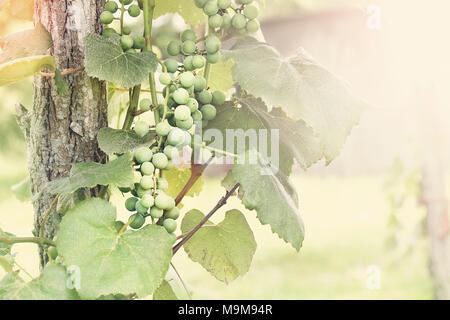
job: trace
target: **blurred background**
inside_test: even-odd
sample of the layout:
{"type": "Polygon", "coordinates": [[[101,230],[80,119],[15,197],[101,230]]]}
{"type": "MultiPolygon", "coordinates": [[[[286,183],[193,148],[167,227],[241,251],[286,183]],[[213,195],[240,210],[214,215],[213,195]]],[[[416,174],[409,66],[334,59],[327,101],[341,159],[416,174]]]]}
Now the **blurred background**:
{"type": "MultiPolygon", "coordinates": [[[[267,0],[262,2],[262,29],[265,39],[287,58],[302,46],[320,63],[347,81],[355,93],[368,103],[360,123],[353,131],[339,157],[329,166],[319,163],[305,173],[298,167],[291,178],[299,193],[301,213],[306,227],[306,237],[303,248],[297,253],[256,220],[254,211],[246,214],[257,239],[258,248],[250,270],[245,276],[227,285],[217,281],[180,251],[173,262],[197,299],[417,299],[450,298],[450,247],[448,243],[448,218],[447,213],[450,177],[448,173],[450,130],[450,82],[448,78],[450,71],[450,44],[447,39],[450,22],[447,16],[450,6],[447,0],[267,0]]],[[[31,203],[18,200],[12,190],[20,190],[27,175],[25,143],[14,117],[14,103],[19,102],[30,107],[32,96],[31,80],[0,88],[0,228],[21,236],[31,235],[33,216],[31,203]]],[[[212,208],[209,200],[224,191],[220,186],[221,176],[209,171],[210,178],[200,198],[186,200],[185,207],[195,206],[206,211],[212,208]]],[[[32,276],[39,274],[37,252],[35,245],[22,244],[14,247],[18,263],[32,276]]],[[[179,32],[179,18],[170,16],[161,17],[155,32],[156,44],[162,48],[179,32]]],[[[31,26],[22,20],[9,17],[5,25],[5,17],[0,16],[0,36],[31,26]]],[[[222,211],[235,207],[245,210],[234,199],[222,211]]]]}

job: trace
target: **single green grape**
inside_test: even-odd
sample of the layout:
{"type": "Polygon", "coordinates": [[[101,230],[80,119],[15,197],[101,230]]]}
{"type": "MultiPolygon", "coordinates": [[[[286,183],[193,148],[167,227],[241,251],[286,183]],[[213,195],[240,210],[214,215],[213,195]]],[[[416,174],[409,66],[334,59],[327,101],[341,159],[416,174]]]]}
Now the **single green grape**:
{"type": "Polygon", "coordinates": [[[132,29],[128,26],[123,26],[122,31],[122,35],[130,35],[132,31],[132,29]]]}
{"type": "Polygon", "coordinates": [[[140,120],[135,125],[134,130],[137,135],[141,137],[143,137],[150,132],[150,128],[148,124],[144,121],[140,120]]]}
{"type": "Polygon", "coordinates": [[[157,153],[153,156],[152,161],[153,164],[156,168],[161,169],[165,169],[167,165],[168,161],[168,160],[167,156],[163,153],[157,153]]]}
{"type": "Polygon", "coordinates": [[[138,188],[136,190],[137,197],[142,198],[147,194],[150,194],[152,191],[152,189],[145,189],[140,186],[138,186],[138,188]]]}
{"type": "Polygon", "coordinates": [[[189,146],[191,144],[192,138],[191,134],[187,131],[183,131],[184,136],[183,141],[177,148],[181,149],[185,147],[185,146],[189,146]]]}
{"type": "Polygon", "coordinates": [[[151,100],[146,98],[141,100],[139,105],[141,110],[144,111],[149,111],[151,107],[152,103],[152,101],[151,100]]]}
{"type": "Polygon", "coordinates": [[[132,198],[128,198],[125,202],[125,206],[128,211],[132,212],[136,211],[136,203],[140,200],[134,197],[130,197],[132,198]]]}
{"type": "Polygon", "coordinates": [[[129,7],[128,8],[128,12],[131,17],[138,17],[140,15],[141,11],[140,7],[138,5],[134,4],[129,7]]]}
{"type": "Polygon", "coordinates": [[[190,117],[191,113],[190,109],[188,106],[184,105],[179,105],[175,110],[175,111],[174,115],[176,120],[178,120],[182,121],[186,120],[190,117]]]}
{"type": "Polygon", "coordinates": [[[190,116],[189,115],[188,119],[184,120],[176,120],[176,124],[178,128],[185,130],[190,130],[192,128],[194,121],[192,117],[190,116]]]}
{"type": "Polygon", "coordinates": [[[157,124],[155,129],[158,136],[163,137],[167,136],[171,130],[173,128],[168,124],[170,123],[165,122],[161,122],[157,124]]]}
{"type": "Polygon", "coordinates": [[[206,89],[207,85],[207,81],[206,80],[203,76],[199,75],[196,75],[194,81],[194,88],[195,92],[200,92],[206,89]]]}
{"type": "Polygon", "coordinates": [[[167,59],[169,60],[166,60],[164,64],[165,64],[166,67],[168,72],[171,73],[175,73],[178,69],[179,64],[178,63],[176,60],[172,59],[167,59]]]}
{"type": "Polygon", "coordinates": [[[180,212],[178,208],[176,207],[172,208],[172,209],[167,211],[166,213],[166,217],[170,219],[176,220],[180,216],[180,212]]]}
{"type": "Polygon", "coordinates": [[[198,8],[202,9],[209,0],[195,0],[195,4],[198,8]]]}
{"type": "MultiPolygon", "coordinates": [[[[142,177],[140,181],[140,185],[143,189],[148,190],[153,188],[154,187],[154,183],[153,176],[147,175],[146,175],[142,177]]],[[[157,154],[155,154],[154,158],[157,154]]]]}
{"type": "Polygon", "coordinates": [[[110,12],[114,14],[116,11],[117,13],[118,8],[118,4],[114,1],[107,1],[105,4],[105,10],[110,12]]]}
{"type": "Polygon", "coordinates": [[[174,146],[169,145],[165,146],[163,153],[167,156],[167,158],[170,160],[174,159],[178,154],[178,151],[174,146]]]}
{"type": "Polygon", "coordinates": [[[191,71],[195,70],[195,66],[194,68],[193,63],[194,56],[187,56],[183,61],[183,63],[185,70],[190,71],[191,71]]]}
{"type": "Polygon", "coordinates": [[[122,35],[120,39],[120,43],[123,50],[128,50],[132,48],[134,43],[132,37],[128,35],[122,35]]]}
{"type": "Polygon", "coordinates": [[[148,209],[152,207],[154,204],[154,197],[150,194],[145,194],[141,200],[140,203],[145,207],[148,209]]]}
{"type": "Polygon", "coordinates": [[[183,142],[184,138],[184,134],[182,130],[178,128],[173,128],[170,132],[168,136],[167,141],[168,144],[173,146],[177,146],[183,142]]]}
{"type": "Polygon", "coordinates": [[[229,8],[231,5],[231,0],[219,0],[217,1],[218,5],[219,9],[220,9],[224,10],[229,8]]]}
{"type": "Polygon", "coordinates": [[[145,38],[143,36],[139,35],[133,35],[133,48],[139,50],[144,48],[145,46],[145,38]]]}
{"type": "Polygon", "coordinates": [[[138,149],[134,152],[134,157],[137,163],[141,164],[145,162],[151,161],[153,154],[153,152],[147,147],[143,147],[138,149]]]}
{"type": "Polygon", "coordinates": [[[161,218],[163,216],[164,212],[163,210],[155,206],[153,206],[150,210],[150,215],[152,218],[157,219],[161,218]]]}
{"type": "Polygon", "coordinates": [[[182,47],[180,43],[180,42],[174,40],[169,43],[167,49],[168,54],[172,56],[176,56],[180,54],[181,52],[182,47]]]}
{"type": "Polygon", "coordinates": [[[186,40],[183,44],[182,49],[184,54],[189,55],[193,55],[196,50],[196,46],[195,42],[190,40],[186,40]]]}
{"type": "Polygon", "coordinates": [[[132,3],[134,1],[132,0],[120,0],[121,3],[125,5],[128,5],[132,3]]]}
{"type": "Polygon", "coordinates": [[[209,17],[208,22],[209,26],[214,29],[219,28],[223,25],[223,19],[221,15],[217,14],[214,15],[209,17]]]}
{"type": "Polygon", "coordinates": [[[203,118],[203,117],[202,113],[198,110],[196,110],[193,114],[192,112],[192,117],[194,122],[197,122],[202,120],[203,118]]]}
{"type": "Polygon", "coordinates": [[[100,20],[103,24],[107,25],[112,23],[114,19],[114,18],[113,14],[109,11],[103,11],[100,16],[100,20]]]}
{"type": "Polygon", "coordinates": [[[216,109],[213,105],[209,104],[205,104],[207,105],[202,106],[200,110],[203,116],[203,120],[209,121],[212,120],[216,117],[216,113],[217,113],[216,109]]]}
{"type": "Polygon", "coordinates": [[[227,13],[222,16],[223,20],[222,27],[226,30],[230,29],[231,25],[231,19],[232,19],[230,15],[227,13]]]}
{"type": "Polygon", "coordinates": [[[215,64],[219,62],[221,57],[220,52],[217,52],[213,54],[207,54],[207,55],[206,59],[208,63],[213,64],[215,64]]]}
{"type": "Polygon", "coordinates": [[[177,224],[175,220],[171,219],[165,219],[163,223],[164,228],[165,228],[168,233],[172,233],[176,230],[177,226],[177,224]]]}
{"type": "Polygon", "coordinates": [[[247,22],[246,28],[247,32],[251,34],[256,32],[260,29],[260,25],[258,21],[259,20],[254,19],[247,22]]]}
{"type": "Polygon", "coordinates": [[[140,170],[143,176],[149,176],[153,175],[154,170],[155,170],[154,166],[151,162],[147,161],[147,162],[142,163],[140,170]]]}
{"type": "Polygon", "coordinates": [[[116,33],[115,29],[111,28],[105,28],[102,34],[105,38],[108,38],[115,34],[116,34],[116,33]]]}
{"type": "Polygon", "coordinates": [[[166,86],[170,84],[172,81],[171,75],[168,73],[161,73],[159,79],[160,83],[166,86]]]}
{"type": "Polygon", "coordinates": [[[247,20],[245,16],[242,14],[238,13],[234,15],[231,22],[233,27],[238,30],[243,29],[246,27],[247,20]]]}
{"type": "Polygon", "coordinates": [[[210,104],[212,101],[212,95],[209,91],[205,90],[204,90],[200,92],[197,97],[199,102],[202,104],[210,104]]]}
{"type": "Polygon", "coordinates": [[[226,94],[222,91],[215,91],[214,93],[213,91],[213,95],[212,104],[215,106],[220,106],[224,104],[226,100],[226,94]]]}
{"type": "Polygon", "coordinates": [[[199,105],[199,104],[197,100],[193,98],[189,98],[188,103],[186,104],[190,110],[191,113],[194,113],[197,109],[198,111],[199,105]]]}
{"type": "Polygon", "coordinates": [[[247,6],[246,6],[243,12],[245,16],[247,19],[252,20],[257,18],[259,13],[259,11],[257,7],[253,5],[249,5],[247,6]]]}
{"type": "Polygon", "coordinates": [[[124,194],[129,193],[131,190],[131,188],[129,187],[118,187],[119,191],[124,194]]]}
{"type": "Polygon", "coordinates": [[[168,181],[164,178],[159,178],[157,183],[158,187],[158,189],[159,189],[165,192],[166,191],[169,189],[169,185],[168,181]]]}
{"type": "Polygon", "coordinates": [[[213,35],[209,35],[206,39],[205,44],[205,48],[208,54],[213,54],[219,51],[221,47],[221,42],[219,38],[217,36],[213,35]]]}
{"type": "Polygon", "coordinates": [[[140,229],[145,223],[145,219],[142,214],[140,214],[136,213],[129,218],[129,226],[133,229],[140,229]]]}
{"type": "Polygon", "coordinates": [[[188,92],[187,90],[183,88],[178,88],[173,94],[173,98],[177,104],[181,105],[185,105],[188,101],[190,97],[188,92]]]}
{"type": "Polygon", "coordinates": [[[145,215],[149,212],[148,211],[149,208],[145,206],[142,202],[143,201],[138,201],[136,204],[136,210],[138,214],[145,215]]]}
{"type": "Polygon", "coordinates": [[[175,207],[175,201],[173,198],[169,196],[164,193],[159,193],[155,198],[155,206],[163,210],[170,210],[175,207]]]}
{"type": "Polygon", "coordinates": [[[182,87],[187,89],[188,88],[192,87],[194,84],[195,77],[193,73],[191,72],[185,72],[181,74],[179,79],[182,86],[182,87]]]}
{"type": "Polygon", "coordinates": [[[197,55],[193,57],[192,61],[192,65],[194,68],[195,69],[199,69],[204,67],[205,65],[205,59],[204,57],[200,55],[197,55]]]}
{"type": "Polygon", "coordinates": [[[195,43],[197,41],[197,37],[196,32],[190,29],[186,29],[181,35],[181,41],[183,42],[187,41],[191,41],[195,43]]]}
{"type": "Polygon", "coordinates": [[[203,9],[204,13],[209,16],[212,16],[218,13],[219,9],[217,2],[218,1],[213,0],[210,0],[204,5],[203,9]]]}

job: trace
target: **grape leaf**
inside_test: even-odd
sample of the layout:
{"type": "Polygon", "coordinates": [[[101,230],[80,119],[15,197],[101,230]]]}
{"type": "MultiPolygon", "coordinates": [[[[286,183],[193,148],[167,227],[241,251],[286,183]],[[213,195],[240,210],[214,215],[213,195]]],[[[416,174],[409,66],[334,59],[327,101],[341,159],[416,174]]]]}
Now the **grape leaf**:
{"type": "Polygon", "coordinates": [[[78,300],[79,298],[75,290],[71,290],[67,288],[66,283],[68,277],[65,268],[59,265],[47,265],[43,271],[40,277],[33,280],[27,283],[20,278],[17,273],[8,273],[0,282],[0,300],[78,300]]]}
{"type": "MultiPolygon", "coordinates": [[[[2,268],[8,273],[12,272],[13,270],[14,259],[12,255],[8,254],[6,255],[0,255],[0,267],[2,268]]],[[[1,288],[0,290],[1,292],[1,288]]]]}
{"type": "Polygon", "coordinates": [[[178,300],[178,298],[175,293],[168,281],[164,280],[158,288],[154,293],[153,298],[153,300],[178,300]]]}
{"type": "Polygon", "coordinates": [[[11,187],[11,190],[18,200],[19,200],[23,202],[30,201],[32,196],[31,189],[31,184],[30,177],[28,177],[16,184],[11,187]]]}
{"type": "MultiPolygon", "coordinates": [[[[227,141],[227,129],[233,129],[235,130],[242,129],[246,131],[250,129],[257,130],[255,134],[259,135],[261,129],[267,130],[267,139],[262,135],[263,142],[267,147],[268,154],[274,156],[274,152],[277,152],[276,147],[271,153],[272,143],[272,130],[278,130],[279,138],[275,141],[280,144],[278,152],[279,158],[279,168],[288,176],[290,173],[294,158],[305,169],[321,159],[322,155],[318,139],[314,135],[313,131],[301,120],[295,121],[288,118],[280,108],[274,108],[270,113],[264,102],[260,99],[247,94],[237,89],[237,93],[233,96],[232,101],[228,102],[219,108],[215,119],[209,122],[208,128],[219,129],[224,137],[223,142],[223,147],[219,145],[213,146],[220,149],[229,145],[234,147],[234,150],[225,150],[238,154],[245,150],[237,150],[245,146],[238,146],[236,141],[233,136],[233,141],[227,141]]],[[[253,146],[246,145],[246,150],[253,146]]],[[[257,150],[261,152],[264,150],[257,150]]]]}
{"type": "Polygon", "coordinates": [[[147,146],[151,146],[157,134],[153,131],[143,137],[140,137],[133,131],[122,130],[110,128],[103,128],[98,131],[97,139],[100,147],[105,153],[110,154],[120,154],[128,152],[132,152],[137,149],[141,147],[147,146]]]}
{"type": "Polygon", "coordinates": [[[117,34],[107,38],[97,34],[88,34],[85,38],[85,54],[86,58],[85,65],[86,71],[89,76],[119,84],[127,89],[146,81],[149,73],[156,71],[158,62],[155,54],[151,52],[142,52],[136,53],[124,52],[120,45],[120,38],[117,34]]]}
{"type": "MultiPolygon", "coordinates": [[[[164,178],[168,181],[169,187],[166,193],[172,197],[176,197],[180,192],[186,184],[190,177],[191,173],[190,169],[186,168],[186,169],[173,168],[164,172],[164,178]]],[[[203,189],[204,181],[204,176],[202,175],[187,193],[186,196],[194,197],[199,195],[203,189]]]]}
{"type": "Polygon", "coordinates": [[[234,183],[241,183],[239,194],[244,204],[248,210],[256,210],[258,218],[263,225],[269,224],[273,232],[277,234],[282,239],[293,246],[299,252],[304,238],[304,226],[298,210],[298,197],[296,192],[286,176],[280,171],[274,169],[263,156],[252,149],[241,155],[239,160],[233,167],[231,172],[234,183]]]}
{"type": "Polygon", "coordinates": [[[78,292],[83,299],[94,299],[103,295],[114,294],[136,294],[140,297],[144,297],[153,293],[162,282],[168,269],[172,254],[173,237],[167,233],[163,227],[155,225],[148,225],[137,231],[126,231],[120,236],[115,228],[116,210],[109,202],[98,198],[91,198],[78,204],[63,217],[57,239],[57,249],[67,265],[79,266],[81,274],[81,282],[78,292]]]}
{"type": "Polygon", "coordinates": [[[315,134],[319,139],[321,149],[328,163],[332,161],[339,153],[341,148],[352,129],[359,121],[362,109],[362,102],[353,96],[343,82],[315,62],[303,51],[299,51],[296,56],[288,59],[283,58],[274,48],[251,37],[247,37],[237,41],[231,50],[223,50],[223,56],[232,59],[235,63],[233,70],[233,78],[245,90],[254,95],[263,99],[268,105],[282,107],[285,112],[296,120],[303,120],[305,124],[313,129],[315,134]]]}
{"type": "Polygon", "coordinates": [[[45,55],[47,51],[52,45],[52,40],[51,36],[41,23],[38,23],[34,29],[28,30],[7,35],[0,40],[0,46],[2,49],[0,56],[0,64],[16,59],[33,56],[45,55]]]}
{"type": "MultiPolygon", "coordinates": [[[[243,214],[237,210],[231,210],[226,212],[225,219],[220,223],[216,225],[209,221],[188,241],[183,246],[190,259],[201,264],[210,273],[219,280],[227,283],[248,272],[254,254],[257,246],[252,232],[243,214]]],[[[183,234],[187,234],[195,228],[205,216],[199,211],[194,209],[188,212],[183,219],[181,227],[183,234]]]]}
{"type": "MultiPolygon", "coordinates": [[[[232,75],[233,60],[222,61],[222,60],[215,64],[212,64],[209,77],[208,85],[212,91],[221,90],[226,92],[230,90],[233,86],[234,82],[232,75]]],[[[203,71],[200,72],[203,74],[203,71]]]]}
{"type": "Polygon", "coordinates": [[[193,0],[156,0],[156,4],[154,17],[157,18],[163,15],[170,13],[179,14],[183,18],[186,23],[194,26],[198,26],[202,24],[206,21],[206,17],[202,10],[196,7],[193,0]]]}
{"type": "MultiPolygon", "coordinates": [[[[11,253],[11,246],[12,245],[1,242],[0,243],[0,256],[4,256],[11,253]]],[[[10,233],[6,232],[4,232],[1,228],[0,230],[0,237],[8,238],[9,237],[14,237],[14,235],[10,233]]]]}
{"type": "Polygon", "coordinates": [[[0,86],[2,86],[16,82],[22,80],[39,72],[43,69],[46,68],[53,70],[55,69],[55,61],[53,57],[49,55],[43,55],[39,56],[33,56],[12,60],[0,65],[0,86]]]}
{"type": "Polygon", "coordinates": [[[132,154],[126,154],[106,164],[92,163],[74,163],[69,177],[62,178],[51,181],[45,186],[44,191],[53,194],[71,193],[80,188],[88,187],[91,188],[100,185],[106,185],[113,184],[119,187],[129,187],[134,182],[134,175],[132,158],[132,154]]]}

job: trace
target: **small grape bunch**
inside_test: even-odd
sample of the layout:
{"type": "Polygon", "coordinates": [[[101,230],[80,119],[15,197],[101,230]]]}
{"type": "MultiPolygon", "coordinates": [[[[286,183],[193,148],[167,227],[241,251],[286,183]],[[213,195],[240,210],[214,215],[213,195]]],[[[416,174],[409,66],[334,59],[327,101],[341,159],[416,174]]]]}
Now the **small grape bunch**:
{"type": "Polygon", "coordinates": [[[236,33],[241,34],[252,34],[258,31],[260,27],[260,25],[257,18],[259,14],[259,10],[257,6],[253,4],[254,0],[194,0],[197,7],[203,9],[204,13],[209,17],[208,20],[209,27],[218,32],[232,34],[236,33]]]}
{"type": "MultiPolygon", "coordinates": [[[[117,32],[115,28],[111,26],[114,20],[120,20],[113,15],[120,11],[119,6],[115,1],[110,0],[105,3],[104,11],[100,14],[100,19],[103,24],[107,26],[103,31],[103,35],[106,39],[114,35],[120,35],[120,44],[122,48],[125,52],[136,52],[143,49],[145,45],[145,39],[142,35],[132,34],[132,31],[130,27],[125,25],[122,27],[120,32],[117,32]]],[[[129,16],[133,18],[139,17],[141,14],[141,7],[137,4],[133,4],[133,0],[120,0],[121,5],[125,8],[129,16]]]]}

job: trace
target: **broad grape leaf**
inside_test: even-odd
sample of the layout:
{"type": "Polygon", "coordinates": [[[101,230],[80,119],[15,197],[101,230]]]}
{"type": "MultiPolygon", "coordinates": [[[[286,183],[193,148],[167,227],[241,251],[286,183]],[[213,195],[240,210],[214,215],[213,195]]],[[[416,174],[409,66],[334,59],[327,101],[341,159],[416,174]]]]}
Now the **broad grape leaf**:
{"type": "Polygon", "coordinates": [[[17,273],[8,273],[0,282],[0,300],[78,300],[79,298],[75,290],[68,289],[66,285],[68,277],[65,268],[59,265],[47,265],[39,277],[27,283],[20,278],[17,273]]]}
{"type": "Polygon", "coordinates": [[[206,17],[202,10],[196,7],[193,0],[156,0],[156,4],[154,17],[157,18],[168,13],[179,14],[184,20],[188,24],[195,26],[201,25],[206,22],[206,17]]]}
{"type": "Polygon", "coordinates": [[[140,84],[148,79],[149,73],[156,71],[158,62],[155,54],[151,52],[141,52],[137,53],[124,52],[120,45],[120,38],[117,34],[107,38],[97,34],[90,34],[85,37],[85,65],[86,71],[89,76],[119,84],[126,88],[130,88],[140,84]]]}
{"type": "MultiPolygon", "coordinates": [[[[211,68],[209,78],[208,85],[212,91],[221,90],[226,92],[230,90],[233,86],[234,82],[232,75],[233,60],[222,61],[222,60],[217,63],[212,65],[211,64],[211,68]]],[[[203,71],[200,73],[203,74],[203,71]]]]}
{"type": "Polygon", "coordinates": [[[175,293],[168,281],[164,280],[158,288],[154,293],[153,296],[153,300],[178,300],[178,298],[175,293]]]}
{"type": "Polygon", "coordinates": [[[98,133],[97,138],[100,148],[106,153],[110,155],[113,154],[120,154],[128,152],[132,152],[141,147],[151,146],[155,139],[156,133],[153,131],[143,137],[138,136],[134,131],[123,130],[110,128],[101,128],[98,133]]]}
{"type": "Polygon", "coordinates": [[[4,269],[7,273],[13,272],[14,258],[12,255],[8,254],[6,255],[0,255],[0,267],[4,269]]]}
{"type": "Polygon", "coordinates": [[[0,86],[2,86],[16,82],[22,80],[35,74],[46,68],[53,70],[55,69],[56,65],[55,61],[53,57],[49,55],[43,55],[39,56],[32,56],[13,60],[0,65],[0,86]]]}
{"type": "Polygon", "coordinates": [[[172,247],[174,239],[163,227],[155,225],[148,225],[137,231],[126,231],[120,236],[115,228],[116,210],[108,201],[97,198],[91,198],[78,204],[63,217],[57,239],[57,247],[58,251],[68,266],[73,265],[79,267],[81,274],[81,282],[78,292],[83,299],[94,299],[103,295],[116,294],[136,294],[141,298],[151,294],[160,286],[167,272],[172,255],[172,247]]]}
{"type": "Polygon", "coordinates": [[[0,46],[3,50],[0,56],[0,64],[13,60],[26,57],[33,56],[45,55],[47,51],[52,45],[52,39],[50,34],[41,23],[38,23],[34,29],[24,31],[7,35],[0,40],[0,46]]]}
{"type": "MultiPolygon", "coordinates": [[[[227,283],[248,272],[257,245],[252,232],[243,214],[237,210],[231,210],[226,212],[225,219],[220,223],[216,225],[209,221],[201,228],[183,246],[190,259],[201,264],[210,273],[219,280],[227,283]]],[[[188,212],[183,219],[181,227],[183,234],[186,234],[193,230],[205,217],[202,212],[194,209],[188,212]]]]}
{"type": "Polygon", "coordinates": [[[134,182],[134,175],[132,158],[132,154],[126,154],[106,164],[94,163],[74,163],[69,177],[62,178],[51,181],[45,186],[44,191],[53,194],[71,193],[80,188],[92,188],[98,185],[106,185],[113,184],[119,187],[129,187],[134,182]]]}
{"type": "MultiPolygon", "coordinates": [[[[184,169],[174,168],[164,172],[164,178],[168,181],[169,187],[166,193],[172,197],[176,197],[180,192],[186,184],[189,179],[191,175],[191,170],[187,168],[184,169]]],[[[194,197],[200,194],[203,188],[204,182],[204,176],[202,175],[187,193],[186,196],[194,197]]]]}
{"type": "Polygon", "coordinates": [[[301,120],[314,130],[315,135],[319,138],[321,150],[329,164],[339,153],[353,127],[359,123],[363,103],[353,96],[345,84],[339,79],[314,61],[303,51],[299,51],[297,55],[287,59],[282,57],[274,48],[251,37],[247,37],[237,41],[231,50],[223,50],[223,56],[232,59],[235,63],[233,70],[233,78],[242,88],[257,97],[261,97],[268,105],[282,107],[285,112],[296,120],[301,120]]]}
{"type": "Polygon", "coordinates": [[[31,189],[31,184],[30,177],[28,177],[16,184],[11,187],[11,190],[18,200],[19,200],[23,202],[30,201],[32,196],[31,189]]]}
{"type": "Polygon", "coordinates": [[[304,238],[304,226],[298,210],[298,195],[286,176],[280,171],[274,169],[263,156],[253,149],[240,156],[240,158],[233,167],[231,173],[234,183],[240,183],[240,196],[247,209],[252,210],[256,210],[258,218],[263,225],[269,224],[273,232],[277,234],[282,239],[293,246],[299,252],[304,238]]]}
{"type": "MultiPolygon", "coordinates": [[[[267,145],[267,153],[273,157],[275,153],[279,155],[279,168],[288,176],[290,173],[294,158],[305,169],[321,159],[322,155],[319,141],[312,130],[301,120],[295,121],[287,117],[280,108],[273,108],[270,112],[262,99],[254,97],[240,90],[238,90],[231,100],[219,108],[215,119],[209,122],[208,128],[217,129],[221,131],[224,138],[222,142],[224,146],[214,145],[217,148],[228,148],[228,145],[233,146],[233,150],[225,150],[227,151],[239,154],[252,147],[256,148],[262,144],[258,144],[254,146],[247,145],[243,146],[239,146],[234,136],[229,138],[234,141],[228,141],[227,136],[227,129],[233,129],[236,134],[238,129],[249,130],[256,130],[256,137],[262,132],[259,130],[267,130],[267,136],[262,135],[257,139],[262,141],[263,145],[267,145]],[[272,138],[275,138],[275,142],[280,144],[278,151],[273,143],[272,138]],[[244,150],[238,150],[244,147],[247,148],[244,150]],[[275,137],[279,134],[279,140],[275,137]]],[[[264,153],[262,149],[257,151],[264,153]]]]}

